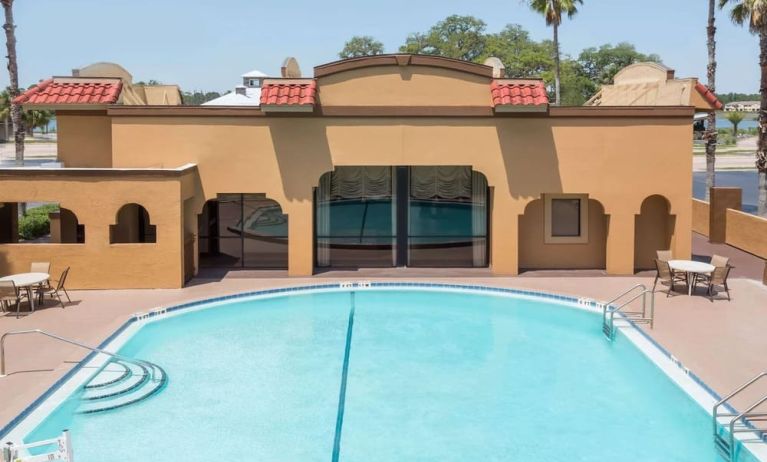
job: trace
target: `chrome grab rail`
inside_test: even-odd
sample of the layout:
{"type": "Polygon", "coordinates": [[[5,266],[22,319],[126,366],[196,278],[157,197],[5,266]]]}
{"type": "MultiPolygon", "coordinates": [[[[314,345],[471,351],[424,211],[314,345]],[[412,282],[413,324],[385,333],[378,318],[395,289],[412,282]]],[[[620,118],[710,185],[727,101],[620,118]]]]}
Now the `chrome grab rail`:
{"type": "Polygon", "coordinates": [[[712,415],[713,432],[715,440],[719,438],[718,427],[718,419],[724,417],[732,417],[728,423],[729,435],[729,454],[730,460],[733,460],[735,441],[734,433],[741,432],[764,433],[767,429],[761,429],[747,426],[736,430],[735,427],[738,422],[751,417],[756,418],[751,420],[760,421],[767,417],[767,414],[763,412],[752,413],[754,410],[767,401],[767,396],[763,397],[751,405],[744,411],[739,413],[719,412],[719,408],[724,405],[731,399],[767,376],[767,371],[764,371],[754,377],[726,396],[721,399],[713,406],[712,415]]]}
{"type": "Polygon", "coordinates": [[[623,297],[634,291],[638,288],[642,288],[642,292],[648,290],[644,284],[636,284],[636,285],[632,287],[606,303],[608,306],[614,303],[623,297]]]}
{"type": "Polygon", "coordinates": [[[644,284],[637,284],[608,302],[602,304],[603,326],[603,331],[608,338],[612,340],[614,336],[614,321],[615,313],[619,312],[626,315],[640,315],[642,316],[633,318],[634,321],[648,322],[651,329],[654,328],[654,291],[648,290],[644,284]],[[642,301],[642,308],[641,312],[633,312],[623,311],[624,308],[641,297],[642,301]],[[637,289],[642,290],[629,299],[624,301],[618,306],[613,308],[612,304],[637,291],[637,289]],[[650,298],[650,313],[648,318],[647,311],[647,301],[648,295],[650,298]]]}
{"type": "Polygon", "coordinates": [[[98,353],[104,354],[119,360],[130,363],[142,366],[148,366],[151,380],[155,380],[155,365],[149,362],[141,360],[129,358],[98,348],[89,346],[85,344],[69,339],[38,329],[32,329],[28,330],[12,331],[4,333],[0,338],[0,377],[6,377],[5,343],[6,337],[18,335],[31,334],[36,333],[66,343],[73,345],[98,353]]]}

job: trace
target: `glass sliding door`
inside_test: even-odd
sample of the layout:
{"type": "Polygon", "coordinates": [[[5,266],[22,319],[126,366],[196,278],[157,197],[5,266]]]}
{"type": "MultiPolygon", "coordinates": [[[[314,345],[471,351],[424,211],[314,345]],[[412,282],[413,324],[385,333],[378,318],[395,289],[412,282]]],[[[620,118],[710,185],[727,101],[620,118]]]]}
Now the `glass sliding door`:
{"type": "Polygon", "coordinates": [[[276,202],[267,198],[262,194],[237,194],[219,194],[217,200],[208,201],[199,217],[199,238],[200,266],[207,267],[269,269],[286,269],[288,258],[288,224],[287,217],[276,202]]]}
{"type": "Polygon", "coordinates": [[[392,167],[362,166],[358,167],[340,167],[323,175],[316,191],[315,208],[316,264],[321,268],[391,267],[395,265],[395,226],[396,222],[394,205],[396,186],[392,167]]]}
{"type": "Polygon", "coordinates": [[[487,183],[484,175],[464,166],[410,167],[410,186],[408,194],[408,265],[416,267],[487,267],[487,183]]]}
{"type": "Polygon", "coordinates": [[[464,166],[392,167],[348,167],[344,166],[322,175],[315,195],[315,222],[316,266],[322,268],[389,267],[394,266],[448,267],[484,267],[488,265],[488,186],[484,175],[464,166]]]}

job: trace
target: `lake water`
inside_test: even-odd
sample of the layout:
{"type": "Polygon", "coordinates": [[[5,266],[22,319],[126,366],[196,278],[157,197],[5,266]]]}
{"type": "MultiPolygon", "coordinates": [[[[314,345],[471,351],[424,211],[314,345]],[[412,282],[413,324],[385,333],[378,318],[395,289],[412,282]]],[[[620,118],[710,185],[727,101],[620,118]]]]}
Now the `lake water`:
{"type": "MultiPolygon", "coordinates": [[[[716,174],[716,185],[724,187],[740,187],[743,191],[742,199],[743,203],[742,210],[749,213],[755,213],[757,209],[758,185],[758,177],[756,169],[746,171],[718,171],[716,174]]],[[[693,196],[698,199],[705,199],[705,190],[706,176],[705,172],[694,172],[693,183],[693,196]]]]}

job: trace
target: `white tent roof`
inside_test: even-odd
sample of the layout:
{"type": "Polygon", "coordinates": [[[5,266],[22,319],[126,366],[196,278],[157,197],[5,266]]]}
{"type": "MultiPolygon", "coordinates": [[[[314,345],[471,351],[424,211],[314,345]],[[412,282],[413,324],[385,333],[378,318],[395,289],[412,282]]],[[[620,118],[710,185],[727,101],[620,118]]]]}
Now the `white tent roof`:
{"type": "Polygon", "coordinates": [[[202,104],[205,106],[260,106],[260,102],[261,88],[245,88],[245,95],[239,94],[233,91],[215,99],[202,104]]]}
{"type": "Polygon", "coordinates": [[[257,78],[268,77],[268,75],[264,73],[259,70],[253,70],[251,71],[246,73],[241,76],[241,77],[246,78],[257,78]]]}

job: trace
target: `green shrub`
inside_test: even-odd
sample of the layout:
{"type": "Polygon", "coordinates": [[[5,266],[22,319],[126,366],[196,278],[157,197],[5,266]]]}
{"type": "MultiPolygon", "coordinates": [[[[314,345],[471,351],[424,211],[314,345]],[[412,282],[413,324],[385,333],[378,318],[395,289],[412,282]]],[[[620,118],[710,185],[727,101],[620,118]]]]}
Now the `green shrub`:
{"type": "Polygon", "coordinates": [[[29,209],[26,214],[19,217],[18,225],[19,235],[20,239],[27,240],[33,240],[50,234],[50,222],[48,214],[59,210],[58,205],[49,204],[29,209]]]}

